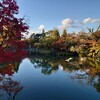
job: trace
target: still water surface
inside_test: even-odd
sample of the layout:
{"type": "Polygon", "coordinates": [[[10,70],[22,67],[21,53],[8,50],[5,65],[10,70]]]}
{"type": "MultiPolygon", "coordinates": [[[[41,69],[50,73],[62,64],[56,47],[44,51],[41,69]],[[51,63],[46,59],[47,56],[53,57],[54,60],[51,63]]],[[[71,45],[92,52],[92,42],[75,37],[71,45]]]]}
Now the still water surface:
{"type": "Polygon", "coordinates": [[[53,59],[37,57],[34,58],[30,57],[31,58],[26,58],[22,60],[19,64],[15,64],[17,65],[17,68],[12,68],[13,72],[14,73],[8,72],[2,71],[3,69],[1,68],[3,65],[0,67],[1,72],[0,75],[0,100],[100,100],[100,74],[96,73],[96,69],[93,70],[95,72],[92,72],[92,67],[91,69],[89,64],[88,66],[87,63],[83,63],[75,60],[70,62],[67,62],[63,59],[53,59]]]}

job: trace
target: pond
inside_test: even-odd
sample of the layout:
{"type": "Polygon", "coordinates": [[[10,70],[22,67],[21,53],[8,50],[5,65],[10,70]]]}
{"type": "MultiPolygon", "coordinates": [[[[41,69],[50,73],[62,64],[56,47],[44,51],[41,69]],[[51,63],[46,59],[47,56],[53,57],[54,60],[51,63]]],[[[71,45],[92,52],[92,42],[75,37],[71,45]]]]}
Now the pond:
{"type": "Polygon", "coordinates": [[[12,62],[0,64],[0,100],[100,100],[100,62],[98,59],[95,61],[91,58],[84,58],[87,60],[83,60],[83,61],[78,58],[72,58],[72,60],[68,61],[64,61],[67,59],[65,58],[58,58],[38,56],[33,57],[29,56],[31,57],[24,58],[22,61],[16,62],[12,62]]]}

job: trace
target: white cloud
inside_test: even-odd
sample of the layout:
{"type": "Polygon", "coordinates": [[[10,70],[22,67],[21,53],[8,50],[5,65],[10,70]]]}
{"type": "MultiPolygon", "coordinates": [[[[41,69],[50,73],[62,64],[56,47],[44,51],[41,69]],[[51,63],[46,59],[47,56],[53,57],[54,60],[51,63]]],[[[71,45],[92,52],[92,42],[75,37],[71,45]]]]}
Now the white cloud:
{"type": "Polygon", "coordinates": [[[92,21],[93,23],[100,22],[100,19],[93,19],[92,21]]]}
{"type": "Polygon", "coordinates": [[[37,31],[29,30],[29,33],[27,34],[23,34],[25,38],[29,38],[33,33],[35,34],[39,32],[37,31]]]}
{"type": "Polygon", "coordinates": [[[38,28],[40,30],[42,30],[46,27],[44,25],[40,25],[38,28]]]}
{"type": "Polygon", "coordinates": [[[67,18],[63,20],[61,21],[63,22],[61,22],[63,26],[69,27],[70,26],[74,23],[73,22],[71,19],[67,18]]]}
{"type": "Polygon", "coordinates": [[[74,28],[82,28],[83,26],[84,25],[90,23],[96,23],[100,22],[100,18],[96,19],[97,18],[92,19],[94,18],[88,18],[81,20],[83,21],[76,20],[78,19],[74,20],[73,20],[69,18],[65,18],[67,19],[63,19],[61,22],[61,26],[60,24],[57,28],[62,31],[63,30],[69,27],[74,28]]]}
{"type": "Polygon", "coordinates": [[[93,23],[100,22],[100,19],[87,18],[85,19],[81,22],[82,24],[93,23]]]}
{"type": "Polygon", "coordinates": [[[59,30],[63,30],[67,28],[65,27],[67,26],[61,25],[57,27],[59,30]]]}
{"type": "Polygon", "coordinates": [[[92,18],[87,18],[83,20],[82,23],[85,24],[86,24],[92,21],[92,18]]]}
{"type": "Polygon", "coordinates": [[[61,30],[63,30],[67,28],[68,27],[72,26],[73,22],[73,20],[69,18],[65,18],[67,19],[63,19],[61,22],[61,26],[60,24],[57,28],[61,30]]]}
{"type": "Polygon", "coordinates": [[[76,20],[73,21],[76,23],[78,23],[80,21],[76,19],[76,20]]]}

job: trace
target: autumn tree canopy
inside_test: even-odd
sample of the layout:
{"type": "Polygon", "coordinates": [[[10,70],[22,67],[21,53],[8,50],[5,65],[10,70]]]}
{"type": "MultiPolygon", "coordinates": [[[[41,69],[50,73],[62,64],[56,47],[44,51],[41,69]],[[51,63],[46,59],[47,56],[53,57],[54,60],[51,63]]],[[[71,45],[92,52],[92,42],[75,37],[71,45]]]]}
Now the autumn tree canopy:
{"type": "Polygon", "coordinates": [[[19,8],[16,2],[16,0],[1,0],[0,3],[0,48],[3,47],[5,47],[13,43],[15,43],[16,40],[20,40],[22,36],[22,32],[25,32],[23,33],[27,32],[28,27],[26,23],[23,22],[24,19],[22,18],[18,18],[14,16],[17,14],[18,14],[18,10],[19,8]]]}

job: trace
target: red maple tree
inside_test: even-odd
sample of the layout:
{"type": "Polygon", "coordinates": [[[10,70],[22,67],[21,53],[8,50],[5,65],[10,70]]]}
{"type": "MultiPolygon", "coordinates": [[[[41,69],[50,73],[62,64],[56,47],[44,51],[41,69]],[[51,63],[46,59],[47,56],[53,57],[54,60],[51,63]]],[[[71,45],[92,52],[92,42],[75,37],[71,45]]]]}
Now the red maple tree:
{"type": "Polygon", "coordinates": [[[18,18],[14,16],[17,14],[18,14],[18,10],[19,8],[15,0],[1,0],[0,5],[0,39],[1,37],[0,47],[3,47],[4,45],[9,46],[7,45],[13,44],[11,43],[17,41],[15,40],[20,40],[22,36],[22,32],[25,32],[23,33],[27,32],[28,28],[28,25],[22,21],[24,21],[24,19],[22,18],[18,18]]]}
{"type": "MultiPolygon", "coordinates": [[[[14,16],[17,14],[18,14],[18,10],[19,8],[16,2],[16,0],[1,0],[0,3],[0,58],[1,62],[7,57],[10,57],[10,60],[12,57],[12,60],[14,55],[15,57],[16,52],[14,51],[10,52],[4,51],[8,49],[6,48],[10,48],[8,47],[16,49],[17,53],[19,55],[18,53],[20,53],[19,51],[20,47],[21,49],[24,48],[26,46],[24,41],[21,41],[22,34],[23,32],[25,33],[29,32],[27,31],[29,27],[28,26],[24,21],[24,18],[18,18],[14,16]],[[4,59],[3,58],[4,56],[4,59]]],[[[27,53],[22,53],[22,52],[26,52],[22,50],[21,51],[22,55],[22,54],[26,54],[27,53]]]]}

